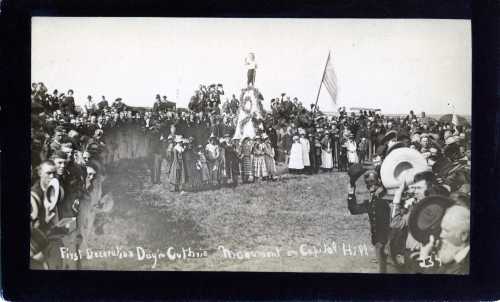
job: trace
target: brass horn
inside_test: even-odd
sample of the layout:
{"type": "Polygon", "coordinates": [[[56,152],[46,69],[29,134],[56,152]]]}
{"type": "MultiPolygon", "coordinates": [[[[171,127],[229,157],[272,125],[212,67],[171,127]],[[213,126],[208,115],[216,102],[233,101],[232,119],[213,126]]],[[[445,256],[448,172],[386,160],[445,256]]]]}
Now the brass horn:
{"type": "Polygon", "coordinates": [[[403,148],[399,148],[390,152],[388,156],[382,161],[380,172],[382,182],[385,188],[389,190],[394,189],[399,187],[404,179],[409,183],[413,181],[413,177],[415,173],[431,169],[427,166],[427,162],[425,158],[419,151],[405,147],[403,148]]]}

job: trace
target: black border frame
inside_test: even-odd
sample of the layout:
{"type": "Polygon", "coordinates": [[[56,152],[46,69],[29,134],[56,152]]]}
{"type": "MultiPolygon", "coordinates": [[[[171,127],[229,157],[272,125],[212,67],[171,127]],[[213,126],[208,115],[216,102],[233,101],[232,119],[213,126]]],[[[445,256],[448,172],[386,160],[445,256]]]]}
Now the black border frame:
{"type": "Polygon", "coordinates": [[[210,0],[177,2],[118,0],[97,1],[3,0],[0,17],[2,36],[0,47],[3,61],[0,65],[0,83],[4,85],[1,110],[2,134],[1,170],[2,176],[1,236],[2,278],[3,295],[8,300],[43,298],[78,299],[100,298],[121,300],[162,298],[179,299],[323,299],[494,299],[498,297],[500,244],[496,236],[500,211],[495,199],[500,199],[498,187],[500,175],[495,169],[499,162],[498,146],[500,131],[495,131],[495,125],[500,125],[500,90],[498,78],[500,73],[496,63],[500,52],[498,41],[500,6],[498,1],[475,2],[463,0],[432,1],[416,0],[398,1],[376,0],[344,0],[330,3],[326,1],[223,1],[210,0]],[[473,148],[472,187],[473,208],[471,247],[471,272],[470,276],[398,275],[311,273],[139,272],[64,271],[60,272],[29,271],[28,266],[29,227],[27,221],[29,206],[22,201],[29,198],[29,171],[30,145],[29,136],[30,108],[29,103],[30,79],[30,19],[31,15],[64,16],[166,16],[232,17],[355,18],[436,18],[472,20],[473,69],[472,88],[473,148]]]}

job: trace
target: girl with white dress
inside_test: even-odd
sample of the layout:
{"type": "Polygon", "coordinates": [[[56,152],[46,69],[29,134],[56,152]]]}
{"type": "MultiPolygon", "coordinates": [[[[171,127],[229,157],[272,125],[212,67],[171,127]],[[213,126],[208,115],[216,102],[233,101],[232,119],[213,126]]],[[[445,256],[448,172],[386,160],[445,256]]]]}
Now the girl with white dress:
{"type": "Polygon", "coordinates": [[[298,136],[294,136],[293,138],[293,142],[291,147],[289,161],[288,166],[290,173],[294,173],[294,174],[302,172],[304,168],[303,157],[302,145],[301,144],[298,136]]]}

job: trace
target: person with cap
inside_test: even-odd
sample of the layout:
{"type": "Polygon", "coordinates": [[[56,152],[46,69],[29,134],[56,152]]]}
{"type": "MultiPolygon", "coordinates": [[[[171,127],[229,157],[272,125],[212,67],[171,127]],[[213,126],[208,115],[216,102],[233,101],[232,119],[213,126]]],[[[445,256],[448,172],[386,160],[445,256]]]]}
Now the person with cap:
{"type": "Polygon", "coordinates": [[[254,161],[253,160],[254,170],[254,176],[256,180],[261,180],[267,178],[268,174],[265,159],[265,144],[262,139],[263,138],[259,135],[258,134],[255,138],[255,143],[252,150],[254,161]]]}
{"type": "Polygon", "coordinates": [[[176,135],[174,142],[176,142],[172,152],[172,162],[170,167],[169,180],[170,183],[173,187],[173,192],[179,192],[185,182],[185,175],[184,171],[185,171],[182,154],[184,151],[182,144],[182,136],[176,135]]]}
{"type": "Polygon", "coordinates": [[[348,209],[351,215],[358,215],[367,213],[369,218],[371,235],[371,241],[375,249],[376,258],[379,268],[379,273],[387,273],[387,255],[385,252],[385,248],[389,240],[390,230],[390,209],[389,202],[385,199],[386,191],[383,186],[380,178],[377,172],[373,170],[366,170],[362,164],[355,164],[350,167],[348,172],[350,179],[350,183],[348,197],[347,201],[348,205],[348,209]],[[357,203],[356,192],[356,180],[362,175],[364,175],[363,179],[369,194],[369,199],[361,203],[357,203]]]}
{"type": "Polygon", "coordinates": [[[215,187],[219,186],[219,163],[221,154],[221,150],[219,144],[218,146],[217,137],[212,133],[209,138],[209,141],[205,148],[205,150],[207,157],[207,162],[209,170],[210,176],[210,186],[215,187]]]}
{"type": "Polygon", "coordinates": [[[303,150],[302,145],[301,145],[299,136],[294,135],[296,136],[293,136],[293,142],[289,153],[290,155],[288,165],[289,172],[293,174],[297,174],[302,173],[304,168],[303,155],[303,150]]]}
{"type": "Polygon", "coordinates": [[[122,98],[117,98],[112,104],[111,106],[115,111],[119,113],[126,109],[126,105],[122,102],[122,98]]]}

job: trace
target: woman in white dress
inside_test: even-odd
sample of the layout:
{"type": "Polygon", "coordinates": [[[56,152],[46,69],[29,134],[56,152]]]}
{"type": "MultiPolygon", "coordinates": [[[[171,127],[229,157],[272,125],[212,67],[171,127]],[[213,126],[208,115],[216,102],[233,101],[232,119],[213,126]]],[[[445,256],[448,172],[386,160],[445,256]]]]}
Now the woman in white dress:
{"type": "Polygon", "coordinates": [[[333,169],[333,164],[332,145],[332,141],[330,137],[329,132],[327,131],[321,141],[321,168],[325,170],[330,171],[333,169]]]}
{"type": "Polygon", "coordinates": [[[303,160],[304,170],[305,173],[309,173],[310,167],[310,159],[309,155],[310,151],[310,144],[309,140],[305,137],[305,131],[302,131],[300,134],[300,142],[302,149],[303,160]]]}
{"type": "Polygon", "coordinates": [[[358,155],[357,152],[357,145],[355,141],[354,140],[354,136],[352,133],[348,133],[348,138],[344,145],[347,150],[347,156],[349,168],[352,164],[358,163],[359,161],[358,155]]]}
{"type": "Polygon", "coordinates": [[[291,147],[288,166],[290,173],[296,174],[301,172],[304,168],[302,146],[297,135],[293,137],[293,142],[291,147]]]}

